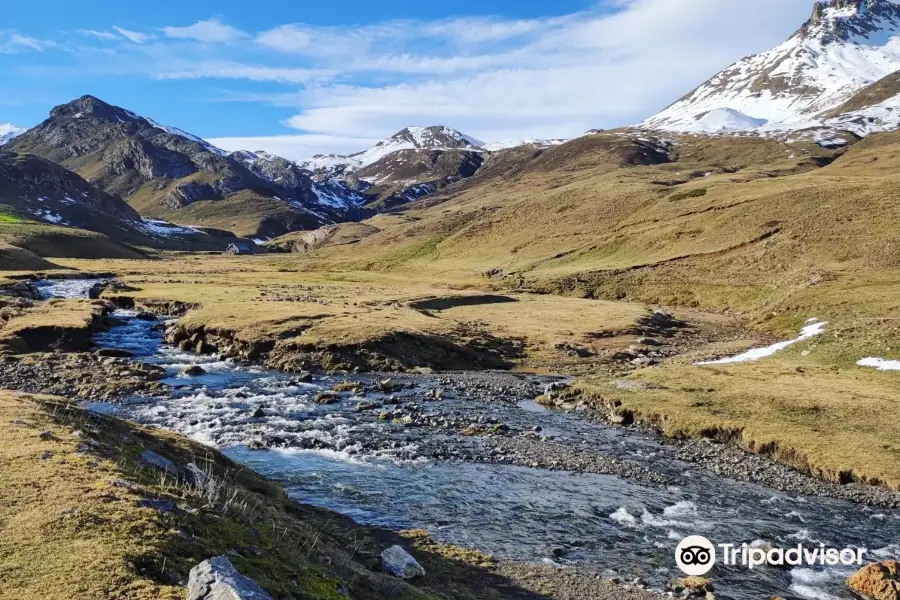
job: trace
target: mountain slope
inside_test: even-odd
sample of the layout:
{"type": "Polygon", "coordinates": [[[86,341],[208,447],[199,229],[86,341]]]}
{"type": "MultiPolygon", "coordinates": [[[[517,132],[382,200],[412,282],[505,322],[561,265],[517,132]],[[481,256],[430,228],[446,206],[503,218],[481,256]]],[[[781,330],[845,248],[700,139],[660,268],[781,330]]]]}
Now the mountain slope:
{"type": "Polygon", "coordinates": [[[843,127],[861,135],[874,131],[895,128],[900,121],[900,113],[893,115],[893,110],[885,111],[880,120],[833,112],[862,89],[888,76],[900,68],[900,7],[889,0],[832,0],[816,3],[811,18],[786,41],[773,49],[744,58],[715,76],[661,112],[641,123],[643,127],[689,132],[790,130],[824,126],[843,127]]]}
{"type": "MultiPolygon", "coordinates": [[[[289,180],[273,181],[203,140],[174,128],[167,127],[91,96],[84,96],[72,102],[54,108],[49,119],[11,141],[7,148],[20,153],[33,153],[61,164],[111,193],[120,195],[144,216],[202,225],[216,225],[221,221],[211,217],[202,221],[185,221],[188,210],[194,203],[223,201],[241,193],[244,216],[236,233],[255,237],[272,236],[289,231],[294,227],[316,227],[332,220],[314,210],[318,200],[310,191],[310,181],[306,175],[298,172],[289,180]],[[271,204],[276,199],[284,200],[283,212],[291,218],[282,223],[269,219],[271,204]]],[[[215,209],[203,211],[205,215],[215,217],[215,209]]]]}
{"type": "MultiPolygon", "coordinates": [[[[177,226],[161,221],[145,220],[118,196],[106,192],[56,163],[32,154],[21,154],[0,150],[0,210],[10,216],[11,223],[30,222],[54,225],[53,236],[60,239],[68,237],[74,249],[86,236],[76,230],[93,231],[125,244],[177,250],[199,250],[222,249],[231,241],[225,236],[229,233],[177,226]]],[[[66,243],[59,243],[56,256],[67,255],[66,243]]],[[[78,254],[83,256],[84,252],[79,249],[78,254]]],[[[97,255],[109,256],[108,252],[97,255]]],[[[104,245],[97,240],[98,247],[104,245]]]]}

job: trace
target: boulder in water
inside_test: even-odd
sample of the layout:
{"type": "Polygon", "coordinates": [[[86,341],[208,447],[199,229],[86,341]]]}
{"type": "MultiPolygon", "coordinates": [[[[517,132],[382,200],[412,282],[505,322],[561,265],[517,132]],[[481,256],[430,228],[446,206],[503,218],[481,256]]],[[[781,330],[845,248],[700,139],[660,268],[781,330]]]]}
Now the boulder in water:
{"type": "Polygon", "coordinates": [[[384,571],[389,574],[404,579],[410,579],[425,575],[425,570],[407,551],[398,545],[394,545],[382,552],[381,555],[382,566],[384,571]]]}
{"type": "Polygon", "coordinates": [[[112,348],[103,348],[96,351],[96,355],[104,357],[125,358],[129,358],[134,356],[133,352],[124,349],[112,348]]]}
{"type": "Polygon", "coordinates": [[[37,300],[41,299],[41,294],[37,287],[30,281],[19,281],[4,290],[5,295],[24,298],[33,300],[37,300]]]}
{"type": "Polygon", "coordinates": [[[182,371],[183,374],[189,376],[198,376],[203,375],[208,372],[199,365],[193,365],[186,368],[182,371]]]}
{"type": "Polygon", "coordinates": [[[330,391],[323,391],[314,398],[314,402],[321,404],[332,404],[338,402],[339,398],[338,394],[334,392],[330,391]]]}
{"type": "Polygon", "coordinates": [[[855,592],[867,598],[874,600],[900,600],[900,561],[894,560],[888,560],[881,563],[874,563],[865,566],[847,580],[848,586],[855,592]]]}
{"type": "Polygon", "coordinates": [[[223,555],[202,562],[191,569],[189,577],[187,600],[272,600],[271,596],[262,589],[257,583],[238,572],[227,557],[223,555]]]}

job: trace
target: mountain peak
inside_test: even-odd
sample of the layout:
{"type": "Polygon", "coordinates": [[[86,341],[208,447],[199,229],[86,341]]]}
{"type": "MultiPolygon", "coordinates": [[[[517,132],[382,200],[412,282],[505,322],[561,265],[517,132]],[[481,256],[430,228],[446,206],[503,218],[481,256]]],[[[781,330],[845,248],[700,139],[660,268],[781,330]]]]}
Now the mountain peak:
{"type": "Polygon", "coordinates": [[[138,116],[126,110],[107,103],[91,95],[85,95],[77,99],[65,104],[55,107],[50,114],[51,118],[73,118],[88,115],[103,121],[114,122],[126,122],[140,120],[138,116]]]}
{"type": "Polygon", "coordinates": [[[393,142],[398,142],[404,144],[411,144],[413,148],[418,149],[479,148],[483,146],[483,142],[449,127],[438,125],[419,127],[413,126],[407,127],[396,133],[386,140],[381,141],[375,147],[389,145],[393,142]]]}
{"type": "MultiPolygon", "coordinates": [[[[789,39],[773,48],[745,58],[725,69],[672,105],[643,123],[647,127],[689,132],[740,131],[754,130],[760,133],[828,126],[835,117],[834,111],[861,90],[883,79],[900,68],[900,6],[889,0],[830,0],[815,3],[811,18],[789,39]]],[[[895,103],[860,119],[857,128],[851,124],[850,129],[859,134],[896,127],[895,103]]]]}
{"type": "Polygon", "coordinates": [[[0,145],[4,144],[26,131],[27,130],[10,123],[0,123],[0,145]]]}
{"type": "Polygon", "coordinates": [[[890,27],[900,25],[900,7],[891,0],[822,0],[814,4],[812,15],[797,34],[807,38],[817,38],[826,43],[837,41],[861,41],[878,32],[890,27]]]}

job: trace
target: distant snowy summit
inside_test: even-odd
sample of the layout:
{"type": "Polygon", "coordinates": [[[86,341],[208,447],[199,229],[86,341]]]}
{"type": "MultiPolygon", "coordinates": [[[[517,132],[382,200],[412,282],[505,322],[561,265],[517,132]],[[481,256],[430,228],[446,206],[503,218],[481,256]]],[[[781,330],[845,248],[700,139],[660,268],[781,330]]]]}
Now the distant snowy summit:
{"type": "Polygon", "coordinates": [[[407,127],[376,144],[367,150],[349,155],[317,155],[298,163],[302,167],[312,171],[323,170],[327,171],[360,169],[373,164],[393,153],[404,150],[461,150],[482,151],[483,142],[446,126],[429,126],[427,127],[407,127]]]}
{"type": "Polygon", "coordinates": [[[815,3],[810,19],[786,41],[773,49],[744,58],[721,72],[658,114],[642,122],[641,127],[673,131],[703,133],[752,132],[761,133],[817,128],[844,129],[860,135],[897,128],[900,120],[900,7],[889,0],[832,0],[815,3]]]}
{"type": "Polygon", "coordinates": [[[27,130],[10,123],[6,123],[4,124],[0,124],[0,145],[4,145],[15,137],[25,132],[27,130]]]}

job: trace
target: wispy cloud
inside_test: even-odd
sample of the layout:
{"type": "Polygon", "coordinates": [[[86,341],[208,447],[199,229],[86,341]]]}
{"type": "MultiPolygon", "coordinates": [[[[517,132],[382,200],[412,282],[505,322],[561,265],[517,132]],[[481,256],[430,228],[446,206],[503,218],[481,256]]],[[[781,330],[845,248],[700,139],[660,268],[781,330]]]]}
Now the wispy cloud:
{"type": "Polygon", "coordinates": [[[221,79],[240,79],[260,82],[266,81],[297,84],[328,76],[329,72],[315,69],[280,67],[274,67],[218,61],[213,61],[198,64],[185,68],[157,73],[157,79],[198,79],[202,78],[221,79]]]}
{"type": "Polygon", "coordinates": [[[113,29],[126,39],[137,44],[142,44],[154,38],[152,34],[143,33],[122,28],[118,26],[114,26],[113,29]]]}
{"type": "Polygon", "coordinates": [[[121,39],[119,35],[108,31],[104,31],[87,29],[80,29],[76,31],[82,35],[108,41],[117,41],[121,39]]]}
{"type": "Polygon", "coordinates": [[[248,38],[248,34],[238,29],[223,23],[217,19],[198,21],[190,26],[182,27],[169,26],[162,29],[163,33],[169,38],[193,40],[206,43],[226,43],[248,38]]]}
{"type": "Polygon", "coordinates": [[[0,53],[5,54],[13,54],[28,51],[43,51],[56,45],[53,41],[41,40],[14,32],[8,31],[4,32],[0,31],[0,53]]]}

